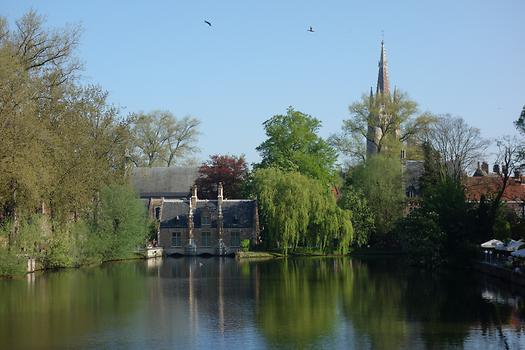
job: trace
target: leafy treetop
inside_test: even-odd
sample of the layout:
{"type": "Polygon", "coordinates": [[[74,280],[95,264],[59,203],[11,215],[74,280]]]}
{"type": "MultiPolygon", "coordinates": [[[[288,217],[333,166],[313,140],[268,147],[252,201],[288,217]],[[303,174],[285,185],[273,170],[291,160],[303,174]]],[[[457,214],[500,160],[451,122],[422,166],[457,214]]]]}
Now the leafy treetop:
{"type": "Polygon", "coordinates": [[[319,180],[324,183],[331,183],[335,176],[335,164],[337,157],[336,150],[317,134],[322,124],[318,119],[289,107],[285,115],[276,115],[263,123],[268,139],[256,148],[263,158],[258,167],[264,168],[273,167],[286,171],[295,171],[319,180]]]}

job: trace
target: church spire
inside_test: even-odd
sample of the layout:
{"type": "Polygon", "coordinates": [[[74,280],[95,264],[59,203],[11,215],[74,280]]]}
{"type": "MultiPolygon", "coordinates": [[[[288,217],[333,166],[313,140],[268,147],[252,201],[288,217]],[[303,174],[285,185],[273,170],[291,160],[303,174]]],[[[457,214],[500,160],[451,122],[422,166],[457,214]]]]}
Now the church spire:
{"type": "Polygon", "coordinates": [[[376,95],[380,94],[390,94],[390,86],[388,74],[388,69],[385,49],[384,46],[384,42],[382,39],[381,44],[381,52],[379,64],[379,68],[377,85],[376,90],[376,95]]]}

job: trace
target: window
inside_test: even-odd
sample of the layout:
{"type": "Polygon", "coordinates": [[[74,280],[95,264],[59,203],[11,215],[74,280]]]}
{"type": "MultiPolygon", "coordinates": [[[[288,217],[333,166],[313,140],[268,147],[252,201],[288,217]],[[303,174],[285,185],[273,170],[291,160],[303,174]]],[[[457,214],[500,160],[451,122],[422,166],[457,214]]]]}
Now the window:
{"type": "Polygon", "coordinates": [[[154,208],[155,214],[155,218],[158,220],[160,220],[161,209],[160,207],[156,207],[154,208]]]}
{"type": "Polygon", "coordinates": [[[239,247],[240,245],[240,232],[236,231],[237,232],[231,232],[230,235],[230,246],[233,247],[239,247]]]}
{"type": "Polygon", "coordinates": [[[209,218],[208,213],[203,213],[202,217],[201,218],[201,224],[204,225],[209,225],[209,218]]]}
{"type": "Polygon", "coordinates": [[[210,245],[210,236],[211,238],[210,232],[202,232],[201,235],[201,246],[204,247],[209,247],[210,245]]]}
{"type": "Polygon", "coordinates": [[[172,247],[181,247],[182,245],[182,241],[181,232],[173,232],[172,234],[171,243],[172,247]]]}

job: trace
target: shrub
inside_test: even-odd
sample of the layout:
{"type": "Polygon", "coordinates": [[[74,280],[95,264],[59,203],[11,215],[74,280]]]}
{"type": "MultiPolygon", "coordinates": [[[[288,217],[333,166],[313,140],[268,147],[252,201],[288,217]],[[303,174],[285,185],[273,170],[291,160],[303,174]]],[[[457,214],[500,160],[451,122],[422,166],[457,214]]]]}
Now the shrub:
{"type": "Polygon", "coordinates": [[[26,272],[26,265],[25,267],[26,259],[18,255],[12,251],[8,251],[8,249],[0,246],[0,277],[8,277],[12,276],[21,275],[26,272]]]}
{"type": "Polygon", "coordinates": [[[444,260],[444,246],[446,237],[438,225],[436,215],[431,213],[427,213],[422,210],[414,210],[405,218],[398,221],[394,229],[394,235],[398,238],[401,248],[407,252],[412,263],[418,265],[420,265],[431,268],[441,265],[444,260]]]}
{"type": "Polygon", "coordinates": [[[245,252],[249,251],[250,245],[250,241],[249,239],[245,239],[241,241],[241,251],[245,252]]]}

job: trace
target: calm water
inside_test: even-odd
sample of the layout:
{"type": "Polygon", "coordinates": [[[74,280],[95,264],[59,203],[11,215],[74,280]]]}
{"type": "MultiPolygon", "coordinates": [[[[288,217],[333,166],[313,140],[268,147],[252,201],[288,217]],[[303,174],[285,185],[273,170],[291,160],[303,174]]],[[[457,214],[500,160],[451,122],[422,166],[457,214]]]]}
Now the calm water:
{"type": "Polygon", "coordinates": [[[16,280],[0,280],[0,349],[186,349],[190,348],[219,349],[254,348],[297,349],[505,349],[525,349],[525,310],[523,292],[473,274],[462,273],[434,275],[409,269],[397,260],[378,259],[363,261],[347,258],[309,258],[240,263],[230,258],[169,258],[164,260],[136,261],[109,264],[99,267],[39,274],[32,278],[16,280]]]}

